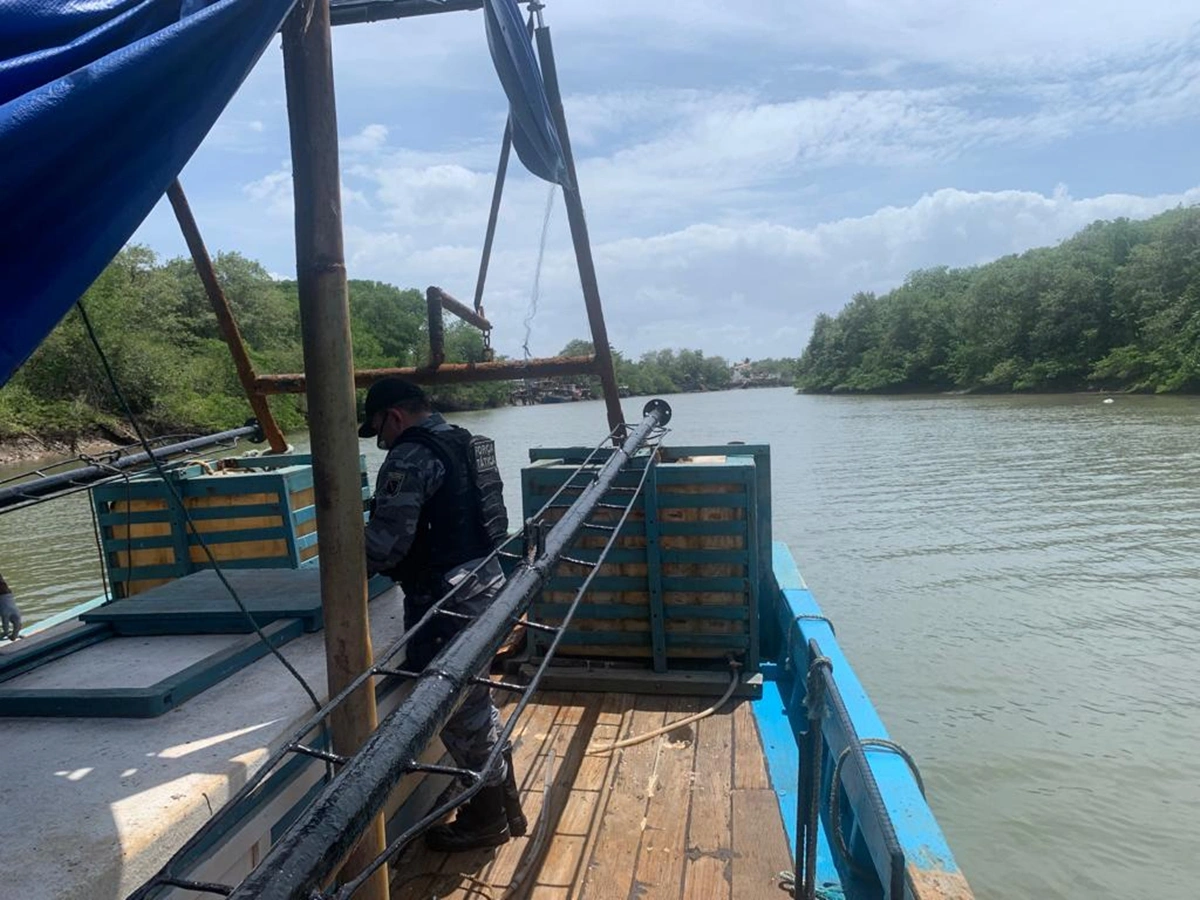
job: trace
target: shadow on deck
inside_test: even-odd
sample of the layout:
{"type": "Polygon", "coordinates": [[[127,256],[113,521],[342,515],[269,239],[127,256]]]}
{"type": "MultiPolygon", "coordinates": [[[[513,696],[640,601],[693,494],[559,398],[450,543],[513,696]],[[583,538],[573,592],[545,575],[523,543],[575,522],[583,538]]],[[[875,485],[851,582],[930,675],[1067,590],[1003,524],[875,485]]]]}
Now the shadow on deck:
{"type": "Polygon", "coordinates": [[[495,851],[449,855],[431,853],[419,841],[392,867],[392,898],[399,900],[437,897],[441,900],[569,900],[656,900],[751,900],[785,895],[778,886],[778,874],[793,867],[776,797],[768,778],[759,734],[747,700],[726,705],[719,713],[640,744],[607,753],[598,751],[615,741],[646,733],[708,706],[703,698],[590,693],[545,693],[528,708],[514,738],[514,761],[532,836],[513,840],[495,851]],[[536,817],[546,814],[545,838],[535,847],[536,817]],[[552,750],[553,764],[548,803],[544,787],[552,750]],[[524,872],[519,891],[506,894],[515,877],[524,872]]]}

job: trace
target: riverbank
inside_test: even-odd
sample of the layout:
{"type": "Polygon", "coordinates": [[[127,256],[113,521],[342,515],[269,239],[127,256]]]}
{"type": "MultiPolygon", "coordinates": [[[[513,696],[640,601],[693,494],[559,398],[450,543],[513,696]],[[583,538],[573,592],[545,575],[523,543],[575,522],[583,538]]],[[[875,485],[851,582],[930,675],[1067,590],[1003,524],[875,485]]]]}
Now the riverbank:
{"type": "Polygon", "coordinates": [[[22,463],[66,459],[82,456],[95,456],[111,452],[128,443],[119,443],[100,434],[81,436],[75,440],[45,439],[33,436],[11,436],[0,439],[0,467],[15,466],[22,463]]]}

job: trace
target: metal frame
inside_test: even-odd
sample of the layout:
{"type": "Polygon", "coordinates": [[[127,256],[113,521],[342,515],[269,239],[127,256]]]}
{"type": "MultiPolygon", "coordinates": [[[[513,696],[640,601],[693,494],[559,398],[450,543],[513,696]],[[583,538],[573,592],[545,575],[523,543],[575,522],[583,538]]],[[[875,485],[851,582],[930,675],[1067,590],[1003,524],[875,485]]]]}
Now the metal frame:
{"type": "MultiPolygon", "coordinates": [[[[297,753],[344,765],[342,770],[246,880],[238,888],[190,882],[176,871],[221,826],[223,811],[204,825],[153,878],[132,894],[130,900],[143,900],[172,885],[239,897],[308,897],[336,868],[383,805],[396,781],[411,771],[468,777],[473,783],[463,794],[442,804],[396,838],[384,852],[339,891],[338,897],[347,897],[372,880],[385,863],[417,835],[477,792],[487,771],[498,764],[504,746],[544,672],[545,663],[527,687],[507,686],[524,692],[486,764],[480,773],[414,762],[455,707],[467,686],[482,680],[478,677],[529,604],[530,598],[622,468],[645,441],[661,441],[671,410],[661,401],[651,401],[643,421],[608,460],[589,491],[574,504],[571,512],[546,533],[530,527],[526,558],[488,609],[465,627],[422,673],[409,673],[389,666],[414,635],[436,616],[456,615],[443,608],[459,590],[455,588],[437,602],[379,657],[294,732],[292,738],[251,777],[226,806],[233,809],[255,795],[272,773],[297,753]],[[303,742],[371,678],[394,676],[415,677],[413,690],[405,704],[385,720],[353,758],[311,748],[303,742]]],[[[479,566],[498,556],[518,535],[513,535],[479,566]]],[[[595,448],[597,453],[613,436],[612,432],[595,448]]],[[[609,546],[614,544],[619,527],[612,529],[609,546]]],[[[526,627],[545,630],[549,627],[526,622],[526,627]]],[[[570,619],[557,629],[560,639],[570,619]]]]}

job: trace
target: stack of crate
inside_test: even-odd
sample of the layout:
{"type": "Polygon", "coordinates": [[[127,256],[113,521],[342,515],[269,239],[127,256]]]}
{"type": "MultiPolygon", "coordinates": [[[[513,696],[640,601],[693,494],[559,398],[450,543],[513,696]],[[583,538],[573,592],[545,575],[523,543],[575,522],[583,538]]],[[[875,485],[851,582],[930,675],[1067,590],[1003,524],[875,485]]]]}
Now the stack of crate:
{"type": "MultiPolygon", "coordinates": [[[[764,576],[770,572],[769,455],[766,447],[735,446],[662,449],[609,553],[581,603],[559,649],[560,658],[646,660],[656,673],[691,668],[736,656],[748,672],[758,670],[758,616],[764,576]]],[[[584,528],[567,555],[576,561],[561,561],[531,611],[535,621],[558,625],[603,546],[613,534],[603,527],[616,525],[650,457],[641,457],[633,462],[588,521],[600,528],[584,528]]],[[[523,504],[526,518],[535,514],[564,482],[570,484],[542,519],[551,524],[591,479],[595,464],[579,472],[578,465],[588,451],[575,449],[530,451],[532,464],[522,471],[523,504]]],[[[551,636],[531,631],[531,657],[540,659],[551,636]]]]}
{"type": "MultiPolygon", "coordinates": [[[[91,490],[107,569],[115,597],[127,597],[211,566],[200,542],[202,538],[223,568],[295,568],[316,559],[318,553],[311,456],[303,453],[222,460],[216,467],[208,464],[191,465],[168,473],[195,528],[191,527],[171,490],[158,475],[146,475],[99,486],[91,490]]],[[[370,496],[365,457],[359,458],[364,508],[370,496]]]]}

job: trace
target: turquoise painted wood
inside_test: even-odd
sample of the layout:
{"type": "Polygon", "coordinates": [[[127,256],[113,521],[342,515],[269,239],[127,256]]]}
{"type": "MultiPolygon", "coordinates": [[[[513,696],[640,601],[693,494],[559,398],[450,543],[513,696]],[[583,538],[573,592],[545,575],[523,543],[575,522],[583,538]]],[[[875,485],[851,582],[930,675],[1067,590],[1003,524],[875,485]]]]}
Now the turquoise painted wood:
{"type": "MultiPolygon", "coordinates": [[[[206,545],[224,568],[298,568],[318,557],[311,454],[222,459],[216,473],[209,466],[189,465],[167,472],[187,511],[181,509],[172,492],[156,473],[98,486],[92,490],[92,502],[98,518],[106,567],[117,598],[135,595],[159,583],[212,567],[200,544],[206,545]],[[187,525],[189,516],[199,533],[187,525]],[[236,502],[247,497],[251,502],[236,502]]],[[[371,494],[364,456],[358,457],[364,514],[371,494]]]]}
{"type": "Polygon", "coordinates": [[[822,717],[823,759],[820,795],[821,824],[817,860],[818,883],[829,896],[839,896],[842,886],[853,887],[853,894],[897,900],[910,896],[970,896],[969,890],[915,776],[903,758],[890,748],[865,745],[866,772],[848,758],[841,771],[838,785],[833,784],[834,763],[841,754],[849,754],[860,741],[891,738],[839,644],[830,623],[808,589],[786,544],[774,543],[772,579],[777,584],[770,598],[773,618],[764,624],[764,632],[774,632],[779,649],[779,663],[766,669],[772,682],[754,707],[784,821],[794,846],[797,836],[797,782],[800,775],[797,746],[809,724],[804,679],[809,660],[809,642],[814,640],[830,663],[837,696],[822,717]],[[830,831],[830,802],[839,805],[843,840],[854,860],[848,860],[838,848],[837,836],[830,831]]]}
{"type": "MultiPolygon", "coordinates": [[[[270,648],[257,634],[252,634],[209,656],[183,668],[152,685],[126,688],[58,688],[26,689],[15,687],[0,687],[0,716],[153,718],[163,714],[270,652],[270,648]]],[[[304,633],[303,623],[297,619],[281,619],[264,626],[263,632],[271,646],[277,647],[304,633]]]]}
{"type": "MultiPolygon", "coordinates": [[[[765,448],[732,445],[666,449],[650,474],[603,568],[593,580],[560,650],[565,655],[640,657],[656,672],[724,665],[730,652],[740,658],[748,674],[758,670],[760,601],[764,571],[771,571],[760,541],[771,532],[761,521],[760,499],[769,486],[769,455],[765,448]]],[[[587,574],[578,564],[597,560],[600,541],[609,537],[619,509],[628,505],[642,474],[644,456],[623,473],[602,501],[612,507],[598,511],[568,553],[571,563],[557,567],[530,611],[535,621],[559,622],[587,574]]],[[[575,468],[591,452],[581,448],[531,449],[531,464],[522,470],[522,500],[525,519],[535,514],[562,488],[550,507],[550,519],[570,504],[593,478],[590,471],[575,475],[575,468]]],[[[550,641],[547,635],[530,631],[531,656],[539,658],[550,641]]],[[[610,455],[606,449],[593,458],[597,467],[610,455]]]]}

